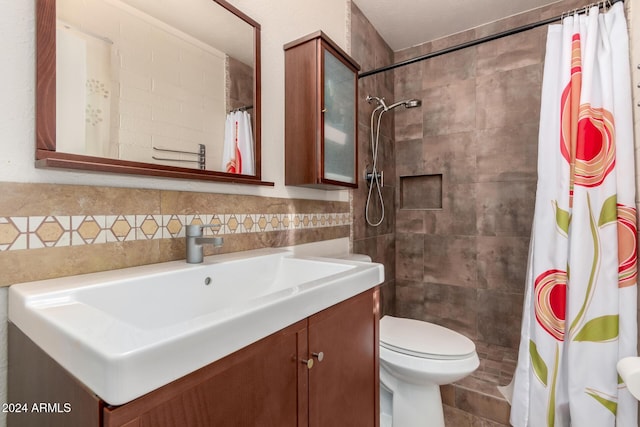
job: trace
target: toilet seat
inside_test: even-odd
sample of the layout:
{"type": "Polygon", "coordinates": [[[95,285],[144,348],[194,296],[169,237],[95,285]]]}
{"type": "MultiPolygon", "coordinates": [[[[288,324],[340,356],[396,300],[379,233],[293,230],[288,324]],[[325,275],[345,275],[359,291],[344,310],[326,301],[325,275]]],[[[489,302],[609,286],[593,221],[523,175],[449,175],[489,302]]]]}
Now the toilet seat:
{"type": "Polygon", "coordinates": [[[380,321],[380,345],[390,350],[403,354],[427,359],[448,360],[454,360],[467,358],[475,355],[475,344],[468,338],[461,334],[444,327],[431,323],[412,319],[384,316],[380,321]]]}

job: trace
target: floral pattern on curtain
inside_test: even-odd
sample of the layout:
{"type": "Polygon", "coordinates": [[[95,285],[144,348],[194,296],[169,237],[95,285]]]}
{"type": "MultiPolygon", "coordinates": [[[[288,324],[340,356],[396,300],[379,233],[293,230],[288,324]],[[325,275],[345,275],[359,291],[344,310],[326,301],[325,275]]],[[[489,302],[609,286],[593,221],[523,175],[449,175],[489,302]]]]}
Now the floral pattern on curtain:
{"type": "Polygon", "coordinates": [[[599,13],[598,7],[591,8],[588,13],[566,17],[561,25],[549,26],[542,93],[538,162],[538,185],[529,259],[519,358],[515,376],[511,421],[514,426],[637,427],[637,404],[617,375],[616,364],[619,359],[636,354],[637,318],[636,304],[637,258],[634,159],[629,62],[628,36],[622,3],[615,3],[607,13],[599,13]]]}

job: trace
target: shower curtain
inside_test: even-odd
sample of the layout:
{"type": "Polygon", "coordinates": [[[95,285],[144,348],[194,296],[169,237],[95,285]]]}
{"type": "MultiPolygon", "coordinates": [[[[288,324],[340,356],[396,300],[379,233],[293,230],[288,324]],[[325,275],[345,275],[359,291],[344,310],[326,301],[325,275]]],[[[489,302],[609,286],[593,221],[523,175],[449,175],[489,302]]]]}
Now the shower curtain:
{"type": "Polygon", "coordinates": [[[251,117],[247,111],[235,111],[228,114],[226,119],[225,128],[225,136],[223,148],[222,166],[224,172],[248,175],[255,175],[254,150],[254,145],[252,133],[251,117]]]}
{"type": "Polygon", "coordinates": [[[56,112],[57,150],[62,152],[105,157],[109,156],[112,93],[111,88],[111,55],[112,45],[104,40],[81,32],[58,23],[56,30],[57,47],[56,74],[56,112]]]}
{"type": "Polygon", "coordinates": [[[617,375],[616,364],[619,359],[636,354],[636,286],[637,272],[635,188],[628,36],[622,3],[618,2],[605,13],[600,13],[597,7],[591,8],[588,13],[566,17],[562,24],[549,26],[542,92],[538,161],[538,184],[527,275],[526,291],[518,363],[515,375],[511,419],[513,426],[637,427],[637,404],[617,375]]]}

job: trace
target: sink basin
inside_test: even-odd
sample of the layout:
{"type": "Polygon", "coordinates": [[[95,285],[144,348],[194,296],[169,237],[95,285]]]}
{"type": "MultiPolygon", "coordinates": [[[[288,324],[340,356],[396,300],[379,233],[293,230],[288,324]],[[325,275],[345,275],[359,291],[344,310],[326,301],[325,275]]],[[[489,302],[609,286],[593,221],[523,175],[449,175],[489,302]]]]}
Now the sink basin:
{"type": "Polygon", "coordinates": [[[383,266],[379,264],[339,259],[296,256],[291,251],[280,249],[264,249],[207,257],[203,264],[192,265],[179,261],[14,285],[9,288],[9,319],[49,355],[107,403],[113,405],[123,404],[211,363],[285,327],[381,283],[384,278],[383,266]]]}

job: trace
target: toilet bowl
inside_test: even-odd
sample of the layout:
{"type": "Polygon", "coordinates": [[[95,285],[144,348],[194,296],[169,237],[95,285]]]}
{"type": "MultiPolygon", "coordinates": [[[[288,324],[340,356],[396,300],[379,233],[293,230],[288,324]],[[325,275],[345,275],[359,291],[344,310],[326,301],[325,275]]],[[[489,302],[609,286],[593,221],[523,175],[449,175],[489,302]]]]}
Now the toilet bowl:
{"type": "Polygon", "coordinates": [[[381,427],[444,427],[443,409],[440,393],[440,385],[448,384],[462,379],[478,368],[479,362],[474,343],[464,335],[435,324],[411,319],[384,316],[380,321],[380,389],[381,427]]]}

